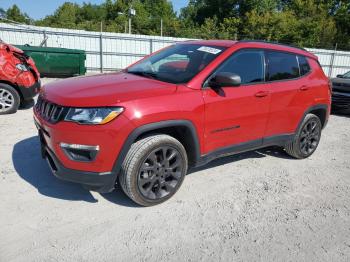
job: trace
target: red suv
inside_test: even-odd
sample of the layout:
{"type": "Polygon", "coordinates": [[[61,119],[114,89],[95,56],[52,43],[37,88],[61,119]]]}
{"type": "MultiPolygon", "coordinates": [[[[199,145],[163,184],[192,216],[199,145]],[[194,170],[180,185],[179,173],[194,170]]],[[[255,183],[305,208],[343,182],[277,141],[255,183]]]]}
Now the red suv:
{"type": "Polygon", "coordinates": [[[23,51],[10,45],[4,43],[0,41],[0,114],[6,114],[15,113],[20,105],[20,104],[25,105],[28,101],[32,101],[32,99],[38,92],[40,88],[40,75],[32,59],[23,53],[23,51]]]}
{"type": "Polygon", "coordinates": [[[218,157],[273,145],[284,147],[289,155],[301,159],[312,155],[319,144],[322,128],[326,125],[330,111],[331,87],[318,62],[317,57],[302,49],[271,43],[252,41],[192,41],[173,45],[145,58],[121,72],[63,80],[44,86],[34,110],[35,120],[42,146],[42,155],[46,157],[54,175],[62,179],[83,184],[88,189],[103,192],[112,192],[117,182],[132,200],[143,206],[155,205],[168,199],[179,189],[189,168],[201,166],[218,157]]]}

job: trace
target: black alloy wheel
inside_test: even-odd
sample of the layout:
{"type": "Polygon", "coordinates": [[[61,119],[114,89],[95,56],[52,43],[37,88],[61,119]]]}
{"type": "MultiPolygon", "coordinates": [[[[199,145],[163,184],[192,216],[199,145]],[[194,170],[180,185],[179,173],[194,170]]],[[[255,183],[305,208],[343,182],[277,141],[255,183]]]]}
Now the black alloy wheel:
{"type": "Polygon", "coordinates": [[[182,176],[183,165],[183,161],[181,156],[178,150],[173,147],[169,146],[163,146],[156,149],[151,152],[142,163],[138,176],[138,187],[141,193],[145,198],[153,200],[163,198],[174,192],[178,184],[181,180],[182,176]]]}
{"type": "Polygon", "coordinates": [[[143,206],[151,206],[162,203],[172,197],[181,186],[187,172],[188,164],[187,153],[183,145],[176,138],[163,134],[155,134],[139,140],[133,144],[124,160],[119,178],[119,183],[126,194],[135,202],[143,206]]]}
{"type": "Polygon", "coordinates": [[[301,152],[305,155],[311,155],[316,149],[320,140],[321,131],[321,127],[315,119],[312,119],[305,124],[301,132],[300,137],[300,148],[301,152]]]}

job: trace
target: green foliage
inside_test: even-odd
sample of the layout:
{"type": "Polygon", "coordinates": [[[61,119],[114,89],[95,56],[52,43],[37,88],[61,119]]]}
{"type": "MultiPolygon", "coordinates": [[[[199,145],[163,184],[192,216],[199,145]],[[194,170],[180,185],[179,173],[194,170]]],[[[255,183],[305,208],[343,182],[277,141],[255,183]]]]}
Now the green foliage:
{"type": "Polygon", "coordinates": [[[17,5],[13,5],[13,6],[8,9],[7,8],[6,14],[6,18],[8,19],[19,23],[28,24],[32,21],[31,20],[27,14],[21,12],[17,5]]]}
{"type": "MultiPolygon", "coordinates": [[[[182,9],[178,15],[174,11],[171,0],[106,0],[100,6],[87,3],[80,5],[69,2],[63,4],[52,14],[39,21],[35,21],[35,25],[100,31],[100,22],[103,22],[103,30],[111,32],[127,32],[128,18],[128,11],[130,7],[136,9],[136,16],[132,18],[132,34],[160,35],[161,19],[163,23],[163,33],[167,36],[210,39],[216,38],[223,39],[260,39],[294,44],[300,46],[333,48],[336,42],[340,49],[350,49],[350,0],[190,0],[188,6],[182,9]]],[[[15,5],[6,11],[7,18],[25,24],[31,23],[30,18],[21,12],[15,5]]]]}
{"type": "Polygon", "coordinates": [[[338,0],[229,0],[225,1],[203,0],[191,0],[188,6],[182,10],[180,17],[186,29],[182,34],[189,36],[188,32],[193,32],[192,35],[203,38],[225,38],[234,39],[237,34],[239,39],[259,39],[275,41],[309,47],[316,47],[333,48],[335,44],[344,49],[350,49],[350,2],[338,0]],[[229,25],[225,23],[225,19],[234,19],[234,23],[229,25]]]}
{"type": "Polygon", "coordinates": [[[343,49],[350,48],[350,2],[348,1],[336,1],[340,3],[338,3],[338,7],[334,12],[334,18],[336,25],[337,29],[337,33],[335,37],[335,42],[338,43],[338,48],[343,49]]]}
{"type": "Polygon", "coordinates": [[[332,48],[337,31],[335,23],[333,18],[329,16],[327,9],[321,7],[323,5],[317,5],[311,0],[296,0],[291,2],[284,11],[270,11],[260,13],[255,9],[246,14],[245,21],[246,21],[243,33],[250,38],[266,39],[271,41],[275,41],[294,44],[299,46],[314,47],[325,47],[332,48]]]}

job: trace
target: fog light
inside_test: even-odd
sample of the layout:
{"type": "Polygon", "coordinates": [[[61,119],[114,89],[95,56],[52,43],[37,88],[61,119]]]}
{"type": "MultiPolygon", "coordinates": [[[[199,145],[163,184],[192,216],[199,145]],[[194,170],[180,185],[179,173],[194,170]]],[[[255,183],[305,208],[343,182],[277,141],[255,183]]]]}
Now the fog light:
{"type": "Polygon", "coordinates": [[[88,162],[94,161],[99,150],[99,146],[83,145],[78,144],[74,144],[60,143],[60,146],[68,157],[73,161],[88,162]]]}

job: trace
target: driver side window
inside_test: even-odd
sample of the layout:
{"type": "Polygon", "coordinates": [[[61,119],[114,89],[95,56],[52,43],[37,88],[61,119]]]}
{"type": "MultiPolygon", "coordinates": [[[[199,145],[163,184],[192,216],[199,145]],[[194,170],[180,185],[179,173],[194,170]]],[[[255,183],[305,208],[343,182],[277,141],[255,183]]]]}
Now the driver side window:
{"type": "Polygon", "coordinates": [[[235,53],[227,60],[220,66],[216,73],[224,72],[228,72],[236,74],[241,77],[241,83],[244,84],[263,82],[265,77],[264,55],[264,51],[258,50],[243,50],[235,53]]]}

